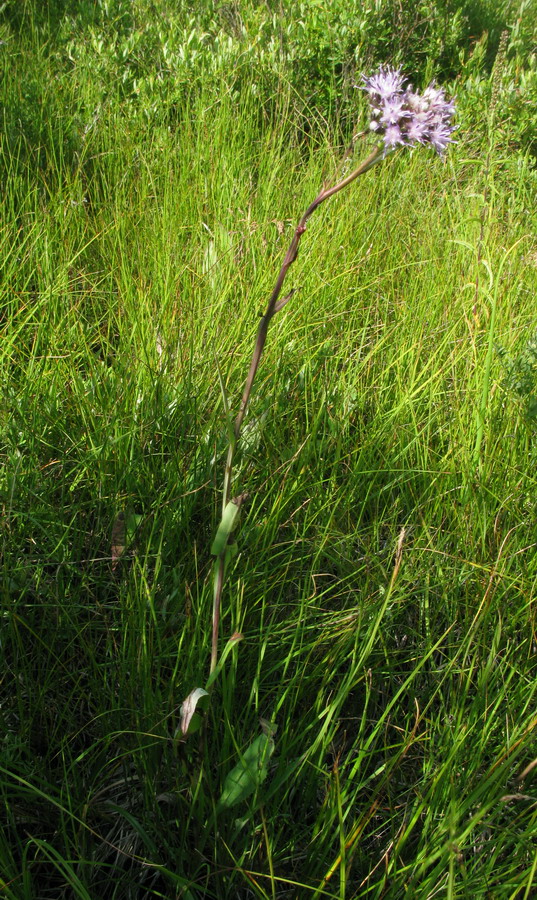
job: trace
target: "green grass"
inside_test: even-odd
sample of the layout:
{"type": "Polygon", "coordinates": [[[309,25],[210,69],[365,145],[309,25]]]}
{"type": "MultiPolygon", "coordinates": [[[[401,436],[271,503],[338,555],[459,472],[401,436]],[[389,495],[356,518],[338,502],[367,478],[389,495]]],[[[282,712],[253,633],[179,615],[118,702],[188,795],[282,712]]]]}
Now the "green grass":
{"type": "Polygon", "coordinates": [[[237,459],[234,487],[250,494],[238,534],[239,550],[223,590],[222,645],[236,631],[243,633],[215,684],[202,734],[177,741],[181,702],[209,673],[213,568],[209,549],[219,517],[227,432],[216,368],[222,372],[232,411],[237,410],[258,324],[297,220],[340,158],[332,128],[316,119],[301,140],[291,86],[269,101],[229,90],[225,79],[193,85],[173,126],[128,109],[114,91],[97,111],[91,105],[98,87],[87,70],[54,68],[37,32],[14,39],[15,65],[33,76],[61,115],[3,143],[0,315],[2,514],[0,736],[0,893],[9,900],[56,898],[433,898],[531,898],[537,884],[535,768],[520,776],[537,756],[535,438],[505,386],[496,344],[513,351],[535,327],[535,174],[523,153],[463,124],[445,165],[429,152],[394,155],[319,209],[310,222],[287,283],[296,293],[271,326],[237,459]],[[226,776],[260,732],[260,716],[278,724],[268,777],[243,805],[214,813],[226,776]],[[123,557],[112,565],[112,532],[122,512],[131,531],[123,557]]]}

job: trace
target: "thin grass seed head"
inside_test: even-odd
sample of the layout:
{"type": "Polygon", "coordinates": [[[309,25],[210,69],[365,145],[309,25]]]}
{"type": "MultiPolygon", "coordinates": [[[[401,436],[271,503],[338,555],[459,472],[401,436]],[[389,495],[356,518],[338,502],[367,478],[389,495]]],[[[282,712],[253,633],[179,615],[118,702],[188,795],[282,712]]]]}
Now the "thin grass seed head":
{"type": "Polygon", "coordinates": [[[383,138],[385,153],[401,146],[432,145],[439,155],[443,156],[449,143],[453,143],[451,135],[456,127],[451,122],[456,109],[454,102],[446,98],[444,91],[433,84],[429,85],[422,94],[413,91],[412,84],[403,89],[404,78],[399,70],[388,67],[369,77],[362,75],[363,87],[369,98],[372,115],[369,128],[374,133],[383,138]]]}

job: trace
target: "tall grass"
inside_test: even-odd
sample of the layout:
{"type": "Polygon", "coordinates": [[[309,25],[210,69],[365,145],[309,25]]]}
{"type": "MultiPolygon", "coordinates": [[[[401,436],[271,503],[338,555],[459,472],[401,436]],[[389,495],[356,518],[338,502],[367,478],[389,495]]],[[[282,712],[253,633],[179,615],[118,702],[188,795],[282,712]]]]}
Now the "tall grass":
{"type": "Polygon", "coordinates": [[[76,152],[64,156],[57,133],[36,165],[35,148],[5,144],[2,243],[2,617],[0,886],[7,900],[38,898],[269,897],[531,897],[537,882],[535,779],[535,454],[488,342],[494,314],[494,339],[511,348],[535,321],[532,174],[524,160],[493,146],[495,205],[486,233],[486,258],[495,306],[484,289],[475,302],[484,178],[480,138],[464,132],[445,166],[431,154],[395,155],[317,212],[305,235],[288,284],[297,292],[273,324],[251,402],[235,476],[250,496],[222,606],[222,635],[243,634],[216,684],[202,739],[177,739],[181,700],[206,675],[211,638],[211,538],[218,521],[227,432],[216,367],[221,370],[232,409],[237,409],[257,325],[298,217],[338,162],[339,150],[318,123],[304,142],[297,141],[290,93],[278,97],[279,114],[264,121],[262,103],[213,83],[191,94],[177,127],[125,117],[113,97],[84,132],[79,84],[65,76],[63,129],[73,122],[76,152]],[[260,731],[259,716],[278,724],[269,775],[255,796],[230,812],[214,813],[225,777],[260,731]]]}

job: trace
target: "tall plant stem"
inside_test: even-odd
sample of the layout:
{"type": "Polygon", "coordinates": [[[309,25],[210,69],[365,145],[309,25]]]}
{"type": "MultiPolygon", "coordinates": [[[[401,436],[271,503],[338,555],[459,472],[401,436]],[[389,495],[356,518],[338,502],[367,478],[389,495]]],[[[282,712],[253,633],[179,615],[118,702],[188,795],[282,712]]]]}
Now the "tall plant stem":
{"type": "MultiPolygon", "coordinates": [[[[310,217],[323,202],[350,184],[358,177],[363,174],[385,155],[382,146],[377,146],[365,160],[350,174],[330,188],[323,188],[306,210],[299,221],[283,262],[265,313],[262,317],[258,328],[255,346],[244,388],[240,406],[233,428],[233,434],[230,440],[225,469],[222,504],[222,515],[231,500],[231,492],[234,458],[255,378],[264,348],[270,322],[274,315],[282,309],[292,296],[293,290],[280,300],[280,296],[289,268],[296,259],[300,241],[310,217]]],[[[210,673],[214,672],[218,656],[218,638],[222,590],[224,582],[226,555],[226,547],[217,558],[214,588],[211,659],[210,673]]]]}

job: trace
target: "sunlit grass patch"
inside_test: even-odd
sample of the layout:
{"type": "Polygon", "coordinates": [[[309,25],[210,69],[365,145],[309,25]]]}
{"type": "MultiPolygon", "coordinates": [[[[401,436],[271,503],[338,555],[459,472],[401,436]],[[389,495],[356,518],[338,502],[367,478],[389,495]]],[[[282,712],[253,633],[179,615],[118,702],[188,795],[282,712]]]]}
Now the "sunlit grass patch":
{"type": "Polygon", "coordinates": [[[181,740],[181,703],[207,673],[211,642],[212,543],[219,520],[227,435],[217,368],[233,410],[237,410],[256,329],[300,211],[308,206],[340,156],[333,127],[314,116],[301,140],[291,88],[270,100],[232,91],[225,80],[192,86],[172,126],[126,106],[115,86],[100,110],[92,102],[101,86],[86,67],[58,72],[52,58],[29,55],[30,31],[15,64],[43,78],[52,109],[61,86],[66,119],[48,133],[44,109],[34,157],[30,145],[2,144],[5,187],[2,198],[0,312],[2,555],[0,746],[0,892],[11,900],[39,897],[343,897],[458,896],[531,897],[535,881],[535,458],[533,434],[509,385],[496,343],[515,359],[535,329],[534,182],[528,161],[493,143],[486,191],[479,136],[464,129],[446,164],[423,153],[393,157],[315,213],[288,279],[294,297],[274,321],[251,400],[236,465],[237,485],[251,496],[242,510],[237,554],[231,562],[222,612],[222,644],[239,632],[215,685],[201,734],[181,740]],[[219,805],[228,775],[261,734],[260,718],[278,725],[264,780],[235,806],[219,805]],[[483,383],[491,330],[491,285],[498,295],[485,405],[483,383]],[[60,153],[58,134],[72,124],[78,143],[60,153]],[[476,429],[480,410],[485,424],[476,458],[476,429]]]}

